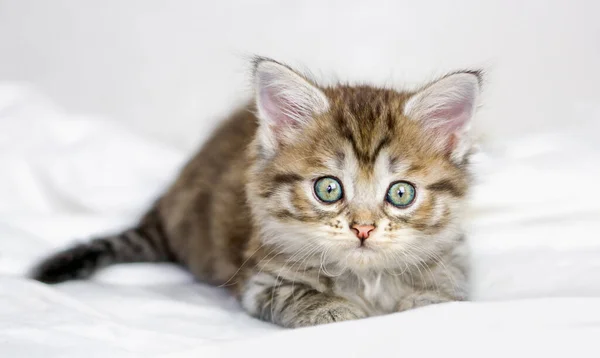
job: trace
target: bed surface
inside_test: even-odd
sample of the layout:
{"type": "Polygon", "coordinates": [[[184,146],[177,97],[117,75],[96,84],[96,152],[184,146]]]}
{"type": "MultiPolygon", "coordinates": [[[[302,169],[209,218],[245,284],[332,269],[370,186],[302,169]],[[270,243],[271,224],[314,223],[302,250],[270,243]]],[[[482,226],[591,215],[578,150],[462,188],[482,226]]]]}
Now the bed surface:
{"type": "Polygon", "coordinates": [[[89,281],[71,282],[51,287],[26,279],[23,274],[37,258],[76,240],[122,228],[133,222],[174,176],[189,154],[106,119],[66,113],[30,87],[0,82],[0,315],[0,355],[4,357],[157,357],[238,356],[250,352],[268,356],[298,356],[328,354],[358,356],[435,356],[452,353],[475,357],[506,356],[515,352],[520,356],[548,356],[599,357],[600,349],[596,343],[600,332],[600,182],[600,143],[596,140],[600,121],[600,108],[580,113],[574,109],[572,116],[588,116],[590,125],[553,132],[525,135],[488,146],[489,153],[477,157],[478,182],[473,194],[472,221],[469,240],[473,253],[473,302],[446,304],[383,317],[298,330],[283,330],[247,317],[225,291],[195,282],[187,273],[174,266],[141,264],[110,267],[89,281]]]}

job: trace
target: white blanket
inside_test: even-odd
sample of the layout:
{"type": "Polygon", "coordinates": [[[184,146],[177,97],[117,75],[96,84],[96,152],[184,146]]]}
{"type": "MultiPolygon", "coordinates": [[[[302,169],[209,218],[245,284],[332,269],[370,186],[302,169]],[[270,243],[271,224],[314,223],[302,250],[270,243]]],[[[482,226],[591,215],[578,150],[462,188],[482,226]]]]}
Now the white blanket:
{"type": "MultiPolygon", "coordinates": [[[[189,155],[105,119],[68,115],[26,86],[0,83],[0,357],[157,357],[240,356],[246,354],[266,356],[436,356],[445,355],[466,357],[546,356],[599,357],[600,347],[595,343],[600,335],[600,193],[600,145],[595,139],[599,125],[514,138],[492,147],[491,155],[478,157],[479,181],[474,192],[470,240],[473,252],[473,299],[477,302],[445,304],[392,315],[298,330],[283,330],[247,317],[225,291],[194,282],[188,274],[173,265],[124,265],[103,270],[93,280],[47,286],[24,278],[24,273],[37,258],[78,239],[119,229],[131,223],[169,182],[189,155]]],[[[590,123],[600,122],[600,111],[591,106],[583,113],[572,114],[590,116],[590,123]]]]}

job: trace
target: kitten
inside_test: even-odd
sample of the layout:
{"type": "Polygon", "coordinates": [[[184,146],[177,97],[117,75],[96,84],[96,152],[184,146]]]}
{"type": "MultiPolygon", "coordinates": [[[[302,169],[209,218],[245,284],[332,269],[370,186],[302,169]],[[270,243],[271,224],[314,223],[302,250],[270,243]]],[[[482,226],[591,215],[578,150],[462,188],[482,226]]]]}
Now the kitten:
{"type": "Polygon", "coordinates": [[[172,261],[183,265],[202,281],[229,287],[246,311],[253,316],[286,327],[308,326],[397,312],[426,305],[467,299],[467,253],[462,224],[470,182],[469,159],[471,152],[469,129],[480,89],[481,75],[476,71],[455,72],[410,93],[365,86],[320,87],[286,65],[260,57],[254,62],[255,101],[228,119],[181,172],[177,180],[134,227],[115,236],[103,237],[69,248],[46,259],[33,270],[33,278],[48,284],[90,276],[97,269],[115,263],[172,261]]]}

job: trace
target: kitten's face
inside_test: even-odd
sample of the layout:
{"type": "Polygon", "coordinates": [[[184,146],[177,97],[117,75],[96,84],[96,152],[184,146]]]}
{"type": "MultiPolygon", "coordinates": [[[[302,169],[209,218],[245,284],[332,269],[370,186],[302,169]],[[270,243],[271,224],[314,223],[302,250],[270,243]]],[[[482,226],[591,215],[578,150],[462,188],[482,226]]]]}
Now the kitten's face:
{"type": "Polygon", "coordinates": [[[433,131],[407,115],[407,103],[412,97],[408,94],[365,87],[338,87],[320,90],[326,99],[327,108],[313,113],[303,125],[281,129],[271,127],[267,135],[280,136],[275,148],[265,148],[270,142],[261,138],[260,131],[255,142],[257,153],[266,153],[258,160],[250,176],[251,202],[262,232],[261,241],[279,251],[293,255],[293,261],[319,261],[326,265],[353,270],[404,270],[407,263],[418,264],[441,254],[461,240],[460,227],[468,183],[466,156],[452,156],[459,140],[453,135],[445,139],[439,136],[439,128],[433,131]]]}

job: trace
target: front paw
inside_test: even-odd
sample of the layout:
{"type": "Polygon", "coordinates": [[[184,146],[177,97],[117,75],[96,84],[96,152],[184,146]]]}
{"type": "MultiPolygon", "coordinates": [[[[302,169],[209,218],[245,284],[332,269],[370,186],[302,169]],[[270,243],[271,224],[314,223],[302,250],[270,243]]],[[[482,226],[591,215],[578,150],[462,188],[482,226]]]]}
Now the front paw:
{"type": "Polygon", "coordinates": [[[302,327],[318,325],[363,318],[367,317],[364,311],[351,303],[340,300],[317,306],[304,310],[298,314],[293,325],[295,327],[302,327]]]}
{"type": "Polygon", "coordinates": [[[402,298],[399,302],[397,306],[397,311],[401,312],[407,310],[426,306],[434,304],[437,304],[454,301],[449,298],[433,292],[424,292],[422,293],[414,293],[406,296],[402,298]]]}

